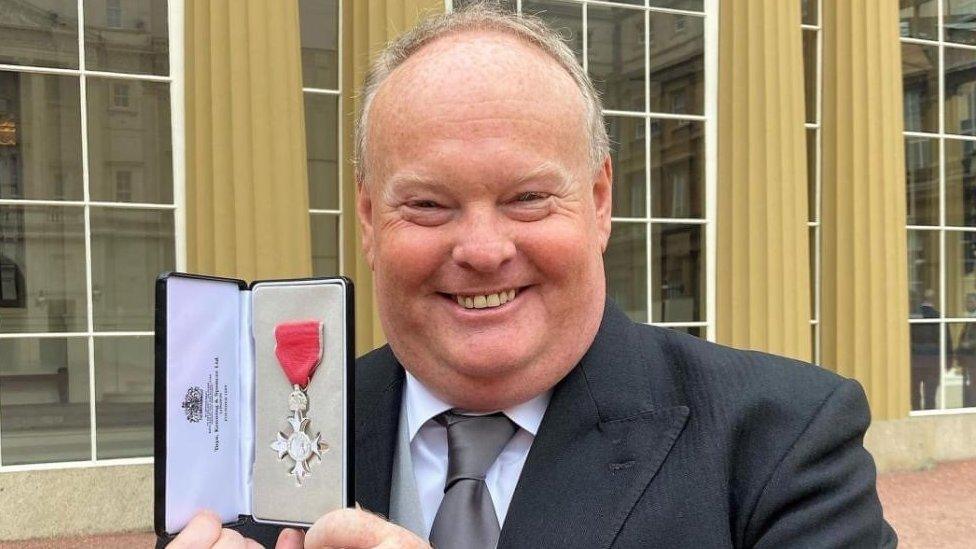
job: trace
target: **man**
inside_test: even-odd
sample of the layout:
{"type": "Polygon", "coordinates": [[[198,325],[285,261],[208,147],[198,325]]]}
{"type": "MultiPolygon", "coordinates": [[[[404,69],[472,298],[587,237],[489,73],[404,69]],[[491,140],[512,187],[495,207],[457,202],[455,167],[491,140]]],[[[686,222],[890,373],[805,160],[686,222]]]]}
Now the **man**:
{"type": "MultiPolygon", "coordinates": [[[[429,20],[388,46],[369,76],[360,128],[357,208],[365,255],[374,273],[378,310],[389,344],[361,358],[357,366],[356,496],[363,509],[334,511],[318,521],[304,537],[305,547],[427,547],[517,547],[876,547],[894,544],[894,534],[884,521],[876,492],[874,462],[861,443],[870,416],[859,385],[818,368],[770,355],[732,350],[664,329],[634,324],[606,296],[602,258],[610,233],[612,171],[599,100],[571,51],[542,24],[477,7],[429,20]]],[[[221,530],[213,517],[198,516],[177,540],[181,546],[249,544],[237,533],[221,530]]],[[[281,547],[300,546],[302,534],[286,529],[278,541],[281,547]]]]}

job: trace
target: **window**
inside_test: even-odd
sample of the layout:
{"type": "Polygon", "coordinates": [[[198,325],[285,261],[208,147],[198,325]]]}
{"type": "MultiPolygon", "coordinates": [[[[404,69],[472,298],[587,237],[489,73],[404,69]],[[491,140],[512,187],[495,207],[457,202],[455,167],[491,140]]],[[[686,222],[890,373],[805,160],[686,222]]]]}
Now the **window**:
{"type": "Polygon", "coordinates": [[[46,464],[91,464],[105,461],[148,462],[153,450],[153,281],[160,271],[183,268],[178,218],[183,214],[174,193],[183,183],[174,179],[174,166],[182,166],[182,154],[172,146],[174,128],[182,128],[182,113],[172,109],[173,98],[182,86],[181,59],[170,60],[170,45],[183,38],[170,32],[169,11],[180,12],[180,0],[125,0],[126,15],[139,19],[122,33],[106,31],[107,27],[124,27],[120,0],[103,2],[21,0],[4,4],[5,23],[0,23],[0,170],[0,471],[46,464]]]}
{"type": "Polygon", "coordinates": [[[121,0],[106,0],[106,26],[110,28],[122,28],[122,13],[121,0]]]}
{"type": "Polygon", "coordinates": [[[976,4],[970,0],[900,0],[905,129],[906,221],[908,247],[909,315],[911,355],[911,402],[913,414],[937,413],[944,410],[976,409],[976,169],[976,72],[976,52],[970,47],[976,43],[972,23],[976,18],[976,4]]]}
{"type": "Polygon", "coordinates": [[[302,52],[303,85],[306,125],[307,162],[311,224],[311,248],[313,274],[317,276],[334,276],[343,272],[342,257],[342,161],[341,143],[342,123],[340,115],[343,103],[341,92],[339,27],[341,3],[336,0],[300,0],[300,35],[302,52]]]}
{"type": "Polygon", "coordinates": [[[132,202],[132,172],[125,170],[116,171],[116,200],[119,202],[132,202]]]}
{"type": "Polygon", "coordinates": [[[127,109],[130,107],[129,86],[127,83],[116,82],[111,85],[112,106],[121,109],[127,109]]]}
{"type": "MultiPolygon", "coordinates": [[[[594,81],[604,101],[604,113],[612,145],[614,169],[612,235],[605,258],[609,295],[636,321],[665,325],[703,337],[710,337],[714,330],[707,294],[714,285],[709,251],[713,250],[713,219],[705,190],[714,188],[714,112],[714,92],[705,92],[717,76],[713,57],[717,37],[706,34],[706,21],[717,12],[717,3],[698,0],[652,1],[648,7],[632,2],[573,0],[524,0],[501,2],[514,11],[538,15],[565,36],[594,81]]],[[[455,0],[454,8],[463,4],[455,0]]]]}

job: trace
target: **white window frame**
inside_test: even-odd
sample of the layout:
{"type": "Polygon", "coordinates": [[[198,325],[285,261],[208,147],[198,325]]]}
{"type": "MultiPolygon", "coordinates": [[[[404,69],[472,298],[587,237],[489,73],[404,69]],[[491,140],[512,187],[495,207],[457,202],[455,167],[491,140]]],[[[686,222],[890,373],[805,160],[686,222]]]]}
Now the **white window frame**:
{"type": "Polygon", "coordinates": [[[342,209],[344,202],[344,180],[345,166],[343,144],[344,112],[344,98],[341,92],[343,88],[343,73],[342,69],[343,51],[343,0],[337,0],[337,16],[338,20],[337,37],[337,77],[336,88],[303,87],[303,104],[306,95],[316,95],[335,96],[337,103],[336,132],[337,154],[337,163],[338,209],[323,209],[309,208],[310,221],[317,215],[333,216],[336,220],[337,226],[337,238],[338,268],[340,274],[346,275],[346,268],[344,259],[344,213],[342,209]]]}
{"type": "Polygon", "coordinates": [[[90,459],[77,461],[11,465],[0,464],[0,473],[10,472],[126,465],[152,464],[152,456],[128,458],[97,459],[96,390],[94,346],[96,339],[116,337],[154,337],[154,331],[95,331],[94,326],[92,267],[91,207],[106,207],[163,211],[173,211],[174,220],[175,270],[186,270],[186,244],[184,78],[184,0],[168,0],[169,75],[165,76],[92,70],[86,68],[85,49],[85,17],[83,0],[77,0],[79,69],[65,69],[26,65],[0,64],[0,70],[12,72],[72,76],[79,78],[81,150],[83,193],[83,200],[0,199],[0,206],[21,206],[84,207],[84,221],[87,319],[85,331],[74,332],[8,333],[0,334],[0,339],[25,339],[46,338],[61,339],[86,338],[88,347],[90,459]],[[92,200],[90,194],[90,172],[88,152],[87,81],[89,77],[168,83],[170,88],[173,195],[173,204],[107,202],[92,200]]]}
{"type": "MultiPolygon", "coordinates": [[[[677,328],[696,328],[704,330],[705,339],[713,342],[716,338],[716,265],[717,167],[718,37],[720,0],[703,0],[703,12],[669,8],[651,7],[649,0],[645,0],[643,6],[614,3],[600,0],[561,0],[564,2],[582,4],[583,69],[587,69],[587,54],[590,37],[587,19],[589,5],[644,11],[644,46],[645,67],[650,67],[650,12],[700,17],[704,21],[704,102],[702,115],[652,112],[649,107],[650,95],[650,81],[645,77],[645,108],[643,112],[604,109],[604,115],[642,118],[646,124],[645,134],[654,135],[650,130],[652,123],[657,120],[697,121],[704,123],[705,199],[703,218],[651,218],[651,170],[646,170],[645,193],[645,218],[611,217],[613,223],[640,223],[646,226],[647,292],[647,313],[650,321],[654,304],[654,293],[651,288],[653,227],[666,224],[699,225],[704,226],[704,247],[703,256],[705,275],[705,305],[704,320],[685,322],[648,322],[653,325],[677,328]]],[[[645,157],[650,163],[651,153],[651,139],[645,139],[645,157]]],[[[444,0],[445,11],[453,11],[454,0],[444,0]]],[[[522,0],[516,0],[517,11],[522,14],[522,0]]]]}
{"type": "MultiPolygon", "coordinates": [[[[946,232],[976,232],[976,227],[946,226],[946,138],[957,141],[976,142],[976,136],[969,136],[947,133],[945,129],[945,50],[947,46],[953,49],[976,50],[976,46],[945,41],[944,8],[945,0],[937,0],[937,40],[906,37],[900,37],[900,44],[913,44],[938,48],[938,71],[939,75],[938,96],[938,129],[936,133],[913,131],[903,131],[903,137],[918,137],[938,140],[939,148],[939,223],[935,225],[910,225],[906,223],[906,231],[939,233],[939,307],[940,317],[936,319],[908,318],[909,327],[920,324],[935,324],[939,325],[940,343],[940,381],[938,393],[940,402],[945,405],[945,380],[948,355],[946,336],[946,328],[951,325],[972,322],[976,322],[976,318],[959,318],[946,316],[946,232]]],[[[944,415],[969,414],[976,413],[976,406],[967,408],[944,408],[929,410],[910,410],[909,417],[944,415]]]]}
{"type": "MultiPolygon", "coordinates": [[[[801,33],[816,32],[816,46],[815,119],[812,123],[806,120],[806,110],[804,102],[804,141],[806,149],[807,133],[814,131],[815,146],[813,181],[808,181],[808,185],[814,185],[814,218],[807,221],[808,231],[813,231],[814,260],[810,280],[813,287],[813,299],[810,323],[812,331],[812,362],[819,365],[822,359],[821,346],[822,337],[821,330],[821,293],[822,271],[821,243],[822,239],[822,210],[821,206],[822,186],[822,108],[823,58],[823,34],[822,29],[824,0],[817,0],[816,24],[807,24],[802,22],[802,8],[801,12],[801,33]]],[[[806,211],[804,215],[809,215],[806,211]]]]}

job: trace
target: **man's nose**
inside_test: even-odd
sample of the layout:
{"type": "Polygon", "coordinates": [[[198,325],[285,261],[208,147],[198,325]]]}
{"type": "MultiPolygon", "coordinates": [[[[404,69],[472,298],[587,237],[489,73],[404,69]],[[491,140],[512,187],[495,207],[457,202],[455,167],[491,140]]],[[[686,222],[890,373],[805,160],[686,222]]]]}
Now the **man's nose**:
{"type": "Polygon", "coordinates": [[[480,214],[471,216],[467,223],[462,223],[457,241],[452,251],[452,259],[463,267],[480,272],[492,272],[497,270],[516,255],[516,247],[513,241],[500,225],[491,215],[480,214]]]}

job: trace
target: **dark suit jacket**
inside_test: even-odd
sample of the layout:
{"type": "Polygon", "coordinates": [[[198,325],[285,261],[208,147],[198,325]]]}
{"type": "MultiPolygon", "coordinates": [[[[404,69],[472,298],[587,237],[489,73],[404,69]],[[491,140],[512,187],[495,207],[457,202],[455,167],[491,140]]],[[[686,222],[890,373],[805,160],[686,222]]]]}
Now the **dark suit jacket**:
{"type": "MultiPolygon", "coordinates": [[[[882,518],[873,459],[861,444],[869,420],[868,405],[860,385],[820,368],[773,355],[730,349],[667,329],[633,323],[609,301],[599,333],[581,362],[556,387],[518,483],[501,534],[499,548],[558,547],[706,547],[883,547],[896,545],[895,533],[882,518]]],[[[356,497],[363,507],[384,515],[389,510],[390,482],[405,372],[387,346],[363,356],[357,363],[356,497]]]]}

